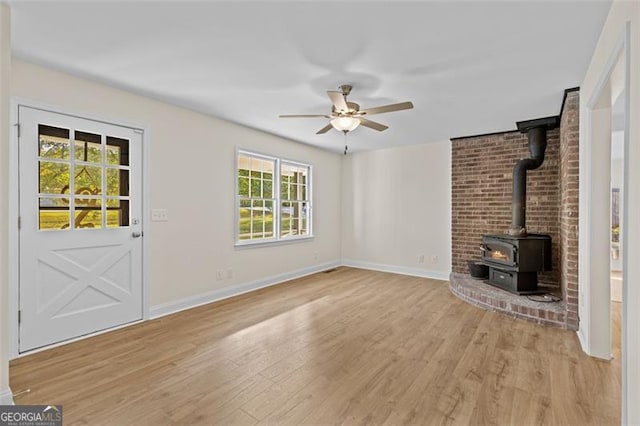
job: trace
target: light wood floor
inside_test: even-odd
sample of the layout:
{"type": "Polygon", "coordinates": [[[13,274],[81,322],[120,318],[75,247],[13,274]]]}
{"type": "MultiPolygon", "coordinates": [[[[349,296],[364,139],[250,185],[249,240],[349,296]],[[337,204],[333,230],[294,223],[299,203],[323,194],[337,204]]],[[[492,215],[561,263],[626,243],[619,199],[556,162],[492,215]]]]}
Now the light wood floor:
{"type": "Polygon", "coordinates": [[[620,424],[620,361],[609,362],[592,359],[581,352],[575,333],[541,326],[482,310],[452,297],[445,282],[346,268],[330,273],[322,273],[204,307],[166,317],[25,357],[11,363],[11,388],[16,392],[32,389],[16,398],[18,404],[62,404],[66,424],[281,424],[441,424],[620,424]]]}

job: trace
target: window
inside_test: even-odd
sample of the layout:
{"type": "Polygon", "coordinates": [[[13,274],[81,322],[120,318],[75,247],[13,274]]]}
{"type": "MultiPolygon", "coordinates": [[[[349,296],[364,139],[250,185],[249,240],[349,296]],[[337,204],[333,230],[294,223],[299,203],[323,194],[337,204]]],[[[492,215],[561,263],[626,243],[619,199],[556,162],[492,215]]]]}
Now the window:
{"type": "Polygon", "coordinates": [[[619,242],[620,226],[620,188],[612,188],[611,209],[612,213],[611,222],[611,242],[619,242]]]}
{"type": "Polygon", "coordinates": [[[101,229],[129,226],[129,141],[111,136],[91,133],[78,130],[61,128],[40,124],[38,128],[39,136],[38,152],[39,172],[39,194],[38,199],[39,221],[38,230],[101,229]]]}
{"type": "Polygon", "coordinates": [[[237,214],[236,243],[241,244],[280,241],[307,237],[311,236],[311,166],[305,164],[238,150],[236,169],[237,182],[236,203],[237,214]]]}

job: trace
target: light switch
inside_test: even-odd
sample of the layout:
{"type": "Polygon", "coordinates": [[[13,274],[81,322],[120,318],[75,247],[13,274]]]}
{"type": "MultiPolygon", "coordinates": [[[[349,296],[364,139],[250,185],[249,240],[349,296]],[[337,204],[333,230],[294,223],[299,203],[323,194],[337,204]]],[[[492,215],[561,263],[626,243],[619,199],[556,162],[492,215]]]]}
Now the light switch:
{"type": "Polygon", "coordinates": [[[166,209],[152,209],[152,210],[151,220],[156,222],[160,221],[161,222],[165,222],[169,220],[168,214],[168,210],[166,209]]]}

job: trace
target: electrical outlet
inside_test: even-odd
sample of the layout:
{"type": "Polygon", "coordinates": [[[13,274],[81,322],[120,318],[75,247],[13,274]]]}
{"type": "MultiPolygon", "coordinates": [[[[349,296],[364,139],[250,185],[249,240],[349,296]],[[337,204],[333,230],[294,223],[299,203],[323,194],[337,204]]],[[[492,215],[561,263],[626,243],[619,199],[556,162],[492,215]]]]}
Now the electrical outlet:
{"type": "Polygon", "coordinates": [[[224,271],[222,270],[217,270],[216,275],[216,280],[222,280],[224,277],[224,271]]]}
{"type": "Polygon", "coordinates": [[[314,252],[314,260],[318,260],[319,255],[318,252],[314,252]]]}
{"type": "Polygon", "coordinates": [[[158,221],[165,222],[169,220],[168,214],[168,210],[166,209],[152,209],[151,220],[156,222],[158,221]]]}
{"type": "Polygon", "coordinates": [[[425,256],[426,255],[422,254],[418,257],[418,262],[421,264],[425,263],[425,256]]]}
{"type": "Polygon", "coordinates": [[[232,279],[233,277],[233,270],[232,268],[228,268],[226,272],[226,278],[228,279],[232,279]]]}
{"type": "Polygon", "coordinates": [[[433,264],[437,264],[438,262],[438,257],[439,256],[436,255],[432,256],[431,260],[433,264]]]}

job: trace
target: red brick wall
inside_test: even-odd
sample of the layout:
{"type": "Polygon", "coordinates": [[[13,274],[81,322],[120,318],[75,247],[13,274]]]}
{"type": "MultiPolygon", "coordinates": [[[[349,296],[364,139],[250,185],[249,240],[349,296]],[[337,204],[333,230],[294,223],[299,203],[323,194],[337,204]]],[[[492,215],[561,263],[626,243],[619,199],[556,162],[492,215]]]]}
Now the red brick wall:
{"type": "MultiPolygon", "coordinates": [[[[559,128],[548,132],[548,144],[543,165],[538,169],[527,172],[527,230],[532,233],[550,234],[552,238],[553,271],[539,274],[539,282],[554,293],[561,294],[566,305],[566,328],[577,329],[578,283],[577,271],[578,253],[578,142],[579,92],[569,91],[565,100],[559,128]]],[[[452,272],[468,274],[467,261],[480,258],[479,246],[482,233],[506,233],[511,224],[512,170],[517,160],[529,157],[526,135],[515,131],[492,135],[452,139],[452,272]]]]}
{"type": "MultiPolygon", "coordinates": [[[[528,158],[527,135],[517,132],[452,140],[452,271],[460,273],[468,273],[467,260],[480,259],[479,246],[482,234],[492,233],[505,234],[510,227],[511,223],[512,171],[515,164],[520,158],[528,158]]],[[[548,234],[552,236],[552,253],[553,271],[539,274],[539,282],[553,287],[551,291],[560,292],[559,244],[560,240],[559,207],[559,130],[555,129],[548,132],[545,160],[539,169],[528,171],[526,225],[528,232],[548,234]]]]}
{"type": "Polygon", "coordinates": [[[578,204],[579,156],[578,152],[579,146],[579,91],[567,92],[560,127],[560,200],[561,204],[560,211],[561,265],[561,286],[567,309],[567,321],[569,328],[577,329],[578,325],[578,204]]]}

